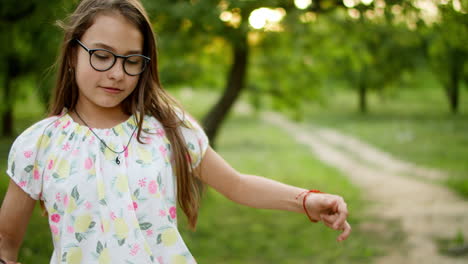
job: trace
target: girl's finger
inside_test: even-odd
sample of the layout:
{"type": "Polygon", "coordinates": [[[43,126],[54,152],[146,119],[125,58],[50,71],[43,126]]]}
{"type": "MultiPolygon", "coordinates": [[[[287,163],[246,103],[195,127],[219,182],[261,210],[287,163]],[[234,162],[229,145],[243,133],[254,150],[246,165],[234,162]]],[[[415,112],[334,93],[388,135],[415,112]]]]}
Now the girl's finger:
{"type": "Polygon", "coordinates": [[[341,201],[338,205],[338,211],[337,209],[338,216],[333,225],[334,227],[334,229],[338,229],[339,227],[343,226],[348,216],[348,212],[346,203],[343,201],[341,201]]]}
{"type": "Polygon", "coordinates": [[[337,241],[339,242],[344,240],[348,238],[350,234],[352,229],[348,222],[345,222],[343,228],[343,232],[338,236],[337,241]]]}
{"type": "Polygon", "coordinates": [[[333,225],[337,218],[338,217],[337,214],[321,214],[320,216],[324,224],[329,227],[333,229],[333,225]]]}

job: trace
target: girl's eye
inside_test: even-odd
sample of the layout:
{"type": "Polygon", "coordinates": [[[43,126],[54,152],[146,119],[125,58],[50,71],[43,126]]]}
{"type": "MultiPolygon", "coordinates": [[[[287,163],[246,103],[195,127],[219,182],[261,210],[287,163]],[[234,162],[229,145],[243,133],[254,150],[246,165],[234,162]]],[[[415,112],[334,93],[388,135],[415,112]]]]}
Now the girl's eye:
{"type": "Polygon", "coordinates": [[[137,57],[133,58],[132,59],[131,57],[127,59],[127,63],[134,65],[139,64],[141,61],[141,59],[137,57]]]}

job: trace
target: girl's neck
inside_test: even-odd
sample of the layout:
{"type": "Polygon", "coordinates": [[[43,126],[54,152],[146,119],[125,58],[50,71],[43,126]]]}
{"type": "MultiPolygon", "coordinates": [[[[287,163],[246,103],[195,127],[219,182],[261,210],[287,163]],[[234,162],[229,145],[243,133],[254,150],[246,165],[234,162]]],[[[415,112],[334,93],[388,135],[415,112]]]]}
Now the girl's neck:
{"type": "Polygon", "coordinates": [[[124,112],[121,106],[111,108],[107,108],[96,106],[92,106],[88,105],[84,106],[78,102],[74,110],[70,114],[74,120],[76,122],[82,125],[87,125],[91,128],[105,129],[114,127],[119,124],[125,121],[129,118],[129,115],[124,112]],[[78,116],[76,113],[79,113],[79,118],[78,116]]]}

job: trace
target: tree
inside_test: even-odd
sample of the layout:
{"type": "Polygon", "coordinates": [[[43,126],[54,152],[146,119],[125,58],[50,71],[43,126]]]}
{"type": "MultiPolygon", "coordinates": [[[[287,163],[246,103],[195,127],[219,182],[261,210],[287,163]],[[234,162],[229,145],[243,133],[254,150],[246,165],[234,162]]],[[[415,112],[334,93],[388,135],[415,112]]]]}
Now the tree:
{"type": "MultiPolygon", "coordinates": [[[[60,9],[62,1],[56,0],[45,3],[39,0],[31,1],[19,1],[7,0],[1,2],[0,21],[1,40],[0,48],[2,51],[0,54],[0,72],[3,82],[1,88],[1,92],[2,96],[0,100],[2,106],[1,113],[2,127],[0,134],[6,136],[11,136],[13,133],[13,107],[18,97],[21,83],[28,79],[34,79],[37,84],[46,81],[45,74],[54,61],[56,52],[58,49],[58,32],[53,30],[51,18],[57,17],[56,15],[60,9]]],[[[26,92],[32,92],[39,89],[37,86],[26,92]]],[[[47,95],[43,95],[44,101],[47,95]]],[[[44,89],[44,94],[48,91],[44,89]]]]}
{"type": "Polygon", "coordinates": [[[447,96],[451,112],[455,114],[459,109],[459,93],[460,87],[463,83],[468,84],[468,65],[467,61],[468,57],[468,14],[454,10],[450,5],[441,5],[440,10],[441,20],[432,27],[428,28],[427,40],[428,51],[430,63],[435,74],[439,79],[443,86],[447,96]]]}

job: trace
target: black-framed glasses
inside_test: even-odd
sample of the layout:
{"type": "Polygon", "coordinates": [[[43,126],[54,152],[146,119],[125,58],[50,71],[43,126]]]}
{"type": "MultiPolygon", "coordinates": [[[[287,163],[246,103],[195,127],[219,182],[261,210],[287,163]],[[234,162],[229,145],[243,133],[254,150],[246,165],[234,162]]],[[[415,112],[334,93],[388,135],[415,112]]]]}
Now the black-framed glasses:
{"type": "Polygon", "coordinates": [[[85,49],[90,55],[89,61],[92,68],[96,70],[101,72],[106,71],[112,68],[117,60],[117,58],[123,58],[123,68],[125,73],[131,76],[135,76],[141,74],[145,69],[147,65],[151,59],[146,56],[138,54],[131,54],[126,56],[122,55],[118,55],[108,50],[104,49],[90,49],[77,39],[75,39],[79,45],[85,49]]]}

